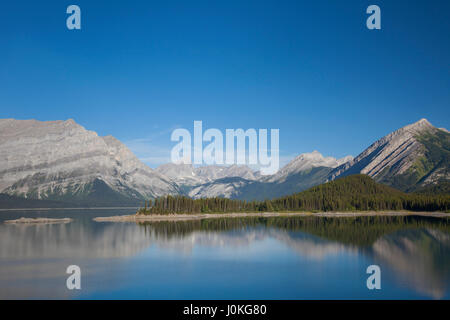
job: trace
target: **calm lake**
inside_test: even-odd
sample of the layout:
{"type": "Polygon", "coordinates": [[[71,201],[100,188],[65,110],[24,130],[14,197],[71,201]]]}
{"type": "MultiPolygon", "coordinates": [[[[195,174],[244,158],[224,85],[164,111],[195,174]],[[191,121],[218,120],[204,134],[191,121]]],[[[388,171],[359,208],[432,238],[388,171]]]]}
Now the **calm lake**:
{"type": "Polygon", "coordinates": [[[156,222],[141,224],[91,221],[93,217],[130,214],[132,209],[100,210],[0,211],[0,299],[26,298],[55,299],[450,299],[450,218],[400,217],[316,218],[312,217],[278,218],[237,218],[176,222],[156,222]],[[2,221],[22,217],[74,218],[73,222],[67,224],[19,225],[4,224],[2,221]],[[66,267],[77,264],[81,269],[81,290],[68,290],[66,286],[66,267]],[[381,267],[381,290],[368,290],[366,268],[374,264],[381,267]]]}

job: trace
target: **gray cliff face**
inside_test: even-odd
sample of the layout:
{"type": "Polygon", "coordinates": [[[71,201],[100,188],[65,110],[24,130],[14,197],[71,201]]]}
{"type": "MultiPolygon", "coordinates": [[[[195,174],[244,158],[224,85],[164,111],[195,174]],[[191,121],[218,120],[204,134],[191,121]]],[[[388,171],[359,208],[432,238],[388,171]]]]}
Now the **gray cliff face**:
{"type": "Polygon", "coordinates": [[[422,119],[417,122],[406,126],[391,133],[375,142],[354,159],[336,168],[329,176],[329,180],[352,174],[361,173],[369,175],[377,181],[408,191],[412,190],[417,187],[450,179],[449,165],[450,143],[450,134],[445,130],[435,128],[426,119],[422,119]]]}
{"type": "Polygon", "coordinates": [[[99,137],[95,132],[86,130],[72,120],[62,121],[48,121],[0,119],[0,193],[38,199],[60,199],[76,195],[80,197],[89,194],[95,181],[100,181],[109,188],[128,198],[137,199],[162,195],[176,192],[176,187],[168,180],[139,161],[129,149],[113,137],[99,137]]]}
{"type": "Polygon", "coordinates": [[[196,172],[198,176],[205,178],[208,182],[213,181],[219,179],[227,178],[238,177],[248,180],[258,180],[261,176],[259,172],[256,172],[247,166],[243,165],[220,166],[216,165],[210,165],[196,168],[196,172]]]}
{"type": "Polygon", "coordinates": [[[230,177],[228,178],[218,179],[211,182],[205,183],[201,185],[193,187],[189,192],[188,196],[195,199],[202,198],[222,197],[229,198],[237,198],[241,190],[248,185],[253,182],[239,177],[230,177]]]}

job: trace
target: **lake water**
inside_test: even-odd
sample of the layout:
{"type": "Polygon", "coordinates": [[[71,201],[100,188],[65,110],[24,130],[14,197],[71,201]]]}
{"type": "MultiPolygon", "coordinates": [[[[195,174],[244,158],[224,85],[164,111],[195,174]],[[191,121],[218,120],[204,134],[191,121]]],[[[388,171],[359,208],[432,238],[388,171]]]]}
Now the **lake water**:
{"type": "Polygon", "coordinates": [[[134,211],[129,209],[99,210],[0,211],[0,299],[22,298],[59,299],[450,299],[450,220],[446,218],[401,217],[329,218],[237,218],[179,222],[133,223],[93,222],[92,217],[129,214],[134,211]],[[75,220],[69,224],[24,225],[3,224],[4,220],[22,217],[70,217],[75,220]],[[66,267],[77,264],[81,269],[81,290],[68,290],[66,286],[66,267]],[[374,264],[381,268],[381,290],[369,290],[366,285],[368,266],[374,264]]]}

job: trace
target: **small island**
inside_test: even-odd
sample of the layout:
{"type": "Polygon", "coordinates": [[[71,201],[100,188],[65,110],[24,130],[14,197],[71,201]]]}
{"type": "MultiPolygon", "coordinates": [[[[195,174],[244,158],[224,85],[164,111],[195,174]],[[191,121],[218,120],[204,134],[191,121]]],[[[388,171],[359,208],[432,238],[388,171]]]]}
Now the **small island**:
{"type": "Polygon", "coordinates": [[[46,224],[65,223],[69,223],[73,220],[70,218],[29,218],[21,217],[21,218],[13,220],[7,220],[3,223],[10,224],[46,224]]]}

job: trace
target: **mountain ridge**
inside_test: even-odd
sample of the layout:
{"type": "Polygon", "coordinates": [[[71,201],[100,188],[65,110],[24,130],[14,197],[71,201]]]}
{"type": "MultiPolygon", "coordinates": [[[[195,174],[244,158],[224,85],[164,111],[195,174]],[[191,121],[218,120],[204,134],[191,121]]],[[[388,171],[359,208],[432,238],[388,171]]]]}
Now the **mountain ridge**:
{"type": "Polygon", "coordinates": [[[417,190],[448,190],[446,184],[450,179],[450,133],[445,129],[435,127],[424,118],[390,133],[374,142],[356,157],[349,156],[339,159],[324,156],[317,151],[300,154],[273,175],[263,176],[247,166],[219,166],[215,165],[198,167],[169,163],[153,169],[144,164],[123,144],[112,136],[99,136],[96,132],[87,130],[72,119],[51,121],[0,119],[0,193],[14,197],[90,205],[123,204],[127,206],[140,205],[143,200],[168,195],[188,195],[193,198],[222,197],[245,200],[262,200],[296,193],[322,183],[355,174],[366,174],[381,183],[409,192],[417,190]],[[437,187],[441,182],[445,187],[437,187]]]}

